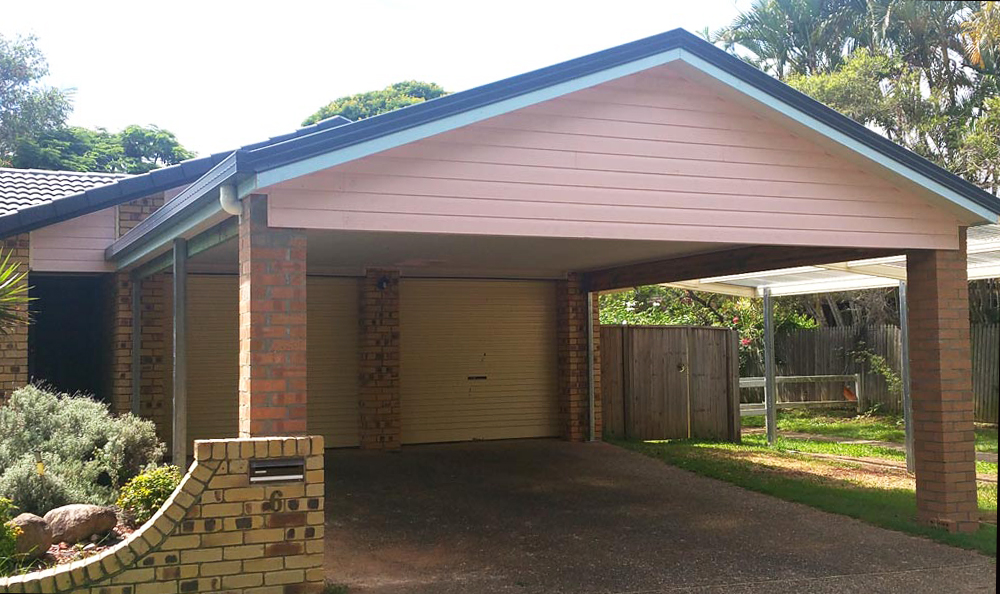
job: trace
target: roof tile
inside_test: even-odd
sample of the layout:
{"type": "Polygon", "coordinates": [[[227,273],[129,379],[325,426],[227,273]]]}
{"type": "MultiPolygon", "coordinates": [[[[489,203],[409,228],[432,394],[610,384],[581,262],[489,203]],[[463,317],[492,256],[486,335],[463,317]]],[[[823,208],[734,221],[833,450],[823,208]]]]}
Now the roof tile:
{"type": "Polygon", "coordinates": [[[121,174],[23,169],[0,168],[0,217],[32,206],[43,204],[96,187],[110,184],[129,175],[121,174]]]}

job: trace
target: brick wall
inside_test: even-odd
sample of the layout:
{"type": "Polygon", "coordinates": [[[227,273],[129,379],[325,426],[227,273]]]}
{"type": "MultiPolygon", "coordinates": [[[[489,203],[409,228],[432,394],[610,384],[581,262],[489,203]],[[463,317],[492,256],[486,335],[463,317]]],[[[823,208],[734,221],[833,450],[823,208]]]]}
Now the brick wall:
{"type": "Polygon", "coordinates": [[[241,437],[305,433],[307,417],[306,272],[307,245],[305,232],[301,230],[268,228],[267,223],[267,196],[252,195],[244,199],[239,229],[240,286],[239,301],[240,372],[239,381],[239,433],[241,437]]]}
{"type": "Polygon", "coordinates": [[[570,441],[583,441],[589,438],[589,388],[590,376],[588,356],[588,305],[592,309],[594,322],[593,335],[594,345],[595,423],[595,438],[600,439],[602,428],[600,391],[599,304],[596,293],[591,303],[587,304],[587,296],[580,275],[571,274],[568,279],[557,283],[557,318],[559,406],[562,437],[570,441]]]}
{"type": "Polygon", "coordinates": [[[971,353],[968,302],[966,235],[962,228],[960,249],[912,252],[907,255],[911,376],[911,394],[918,515],[922,521],[943,526],[952,531],[972,531],[978,528],[978,522],[971,371],[971,353]]]}
{"type": "Polygon", "coordinates": [[[372,269],[367,271],[361,286],[360,310],[361,337],[360,378],[360,444],[363,449],[398,449],[401,443],[400,372],[399,275],[397,271],[372,269]]]}
{"type": "MultiPolygon", "coordinates": [[[[165,306],[165,291],[169,285],[167,272],[145,278],[142,282],[142,322],[140,415],[155,421],[160,439],[170,442],[170,407],[171,395],[166,393],[165,377],[166,373],[165,360],[169,355],[166,351],[165,333],[171,331],[172,323],[165,306]]],[[[127,274],[113,274],[110,281],[113,285],[110,293],[113,303],[110,318],[112,324],[111,331],[110,393],[112,409],[121,414],[131,410],[132,379],[132,313],[131,308],[132,282],[127,274]]],[[[163,205],[164,198],[162,193],[119,205],[116,209],[117,236],[122,236],[163,205]]]]}
{"type": "Polygon", "coordinates": [[[200,440],[195,443],[195,460],[178,489],[152,519],[123,542],[95,556],[53,569],[0,579],[0,592],[74,592],[82,594],[175,594],[191,592],[224,591],[228,594],[305,594],[323,591],[324,507],[323,440],[319,437],[200,440]],[[306,469],[304,481],[258,486],[249,484],[249,465],[253,459],[303,458],[306,469]]]}
{"type": "MultiPolygon", "coordinates": [[[[0,334],[0,402],[4,401],[17,388],[27,383],[28,379],[28,328],[26,324],[19,324],[7,334],[0,334]]],[[[9,262],[20,264],[20,272],[28,272],[29,238],[28,233],[0,240],[0,257],[5,258],[9,256],[9,262]]],[[[26,321],[28,314],[27,305],[15,307],[18,317],[26,321]]],[[[21,282],[28,285],[28,279],[21,282]]]]}

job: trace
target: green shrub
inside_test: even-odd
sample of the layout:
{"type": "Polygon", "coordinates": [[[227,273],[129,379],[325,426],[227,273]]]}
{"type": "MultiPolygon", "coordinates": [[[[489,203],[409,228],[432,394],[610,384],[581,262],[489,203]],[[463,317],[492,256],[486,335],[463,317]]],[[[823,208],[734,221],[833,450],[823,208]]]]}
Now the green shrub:
{"type": "Polygon", "coordinates": [[[18,528],[8,523],[12,518],[13,503],[8,499],[0,498],[0,576],[6,575],[13,570],[16,566],[15,554],[16,550],[16,540],[20,533],[18,528]]]}
{"type": "Polygon", "coordinates": [[[182,478],[180,470],[175,466],[160,466],[148,469],[132,479],[122,487],[117,503],[119,507],[134,526],[138,526],[148,521],[170,496],[180,483],[182,478]]]}
{"type": "Polygon", "coordinates": [[[0,408],[0,496],[9,498],[22,510],[41,515],[54,507],[68,503],[110,504],[114,502],[118,489],[148,465],[157,463],[162,457],[164,446],[156,438],[154,424],[131,415],[113,416],[106,405],[84,396],[59,394],[36,386],[27,386],[15,391],[6,405],[0,408]],[[35,469],[35,457],[40,454],[45,466],[45,475],[39,476],[35,469]]]}

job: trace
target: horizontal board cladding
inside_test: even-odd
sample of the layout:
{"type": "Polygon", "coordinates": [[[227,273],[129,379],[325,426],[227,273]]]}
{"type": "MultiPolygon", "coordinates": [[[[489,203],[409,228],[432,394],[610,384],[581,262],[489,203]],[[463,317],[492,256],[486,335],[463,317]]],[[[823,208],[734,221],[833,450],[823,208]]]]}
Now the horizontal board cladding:
{"type": "Polygon", "coordinates": [[[29,269],[38,272],[114,272],[115,266],[105,260],[104,250],[116,239],[115,208],[95,212],[35,230],[30,233],[29,252],[29,269]]]}
{"type": "Polygon", "coordinates": [[[278,226],[357,230],[804,245],[847,245],[876,248],[956,248],[958,222],[951,216],[856,165],[842,159],[733,100],[667,71],[642,73],[577,92],[290,181],[269,189],[270,224],[278,226]]]}
{"type": "Polygon", "coordinates": [[[403,279],[400,285],[400,356],[402,443],[416,443],[557,436],[558,432],[555,288],[551,281],[522,281],[403,279]]]}
{"type": "Polygon", "coordinates": [[[326,447],[345,447],[359,445],[359,353],[360,343],[359,312],[359,280],[355,278],[309,277],[307,288],[307,350],[307,391],[308,432],[323,435],[326,447]]]}

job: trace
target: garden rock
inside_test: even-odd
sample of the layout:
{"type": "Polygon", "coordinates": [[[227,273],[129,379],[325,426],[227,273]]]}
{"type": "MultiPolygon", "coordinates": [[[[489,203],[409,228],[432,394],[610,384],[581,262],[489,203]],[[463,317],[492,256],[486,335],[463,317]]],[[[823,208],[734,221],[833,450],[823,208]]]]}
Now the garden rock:
{"type": "Polygon", "coordinates": [[[71,504],[51,510],[46,514],[44,519],[48,523],[54,542],[63,542],[70,544],[88,540],[95,535],[101,536],[114,529],[117,523],[115,508],[85,504],[71,504]]]}
{"type": "Polygon", "coordinates": [[[20,533],[17,537],[15,552],[29,558],[41,558],[47,553],[52,543],[52,534],[46,521],[39,516],[29,513],[22,513],[9,522],[20,529],[20,533]]]}

